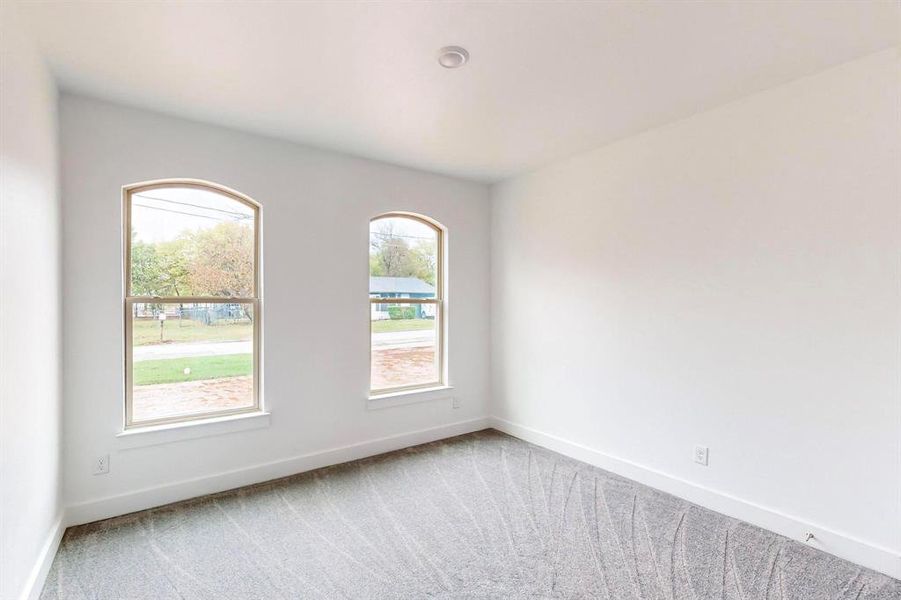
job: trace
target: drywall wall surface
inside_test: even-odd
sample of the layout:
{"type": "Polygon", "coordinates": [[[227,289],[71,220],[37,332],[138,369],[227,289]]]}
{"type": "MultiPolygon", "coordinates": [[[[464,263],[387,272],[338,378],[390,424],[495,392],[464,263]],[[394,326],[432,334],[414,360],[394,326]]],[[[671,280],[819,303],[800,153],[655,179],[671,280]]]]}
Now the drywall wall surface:
{"type": "Polygon", "coordinates": [[[60,254],[60,218],[57,158],[57,98],[55,86],[37,51],[23,34],[14,3],[4,2],[0,4],[0,598],[17,598],[30,591],[49,541],[54,538],[60,516],[61,371],[62,367],[60,313],[61,291],[60,254]]]}
{"type": "Polygon", "coordinates": [[[901,553],[901,357],[898,350],[901,331],[901,198],[898,53],[893,50],[872,55],[498,184],[492,188],[492,411],[497,417],[823,527],[896,554],[901,553]],[[709,467],[693,463],[694,445],[709,447],[709,467]]]}
{"type": "Polygon", "coordinates": [[[487,412],[489,337],[489,210],[486,186],[314,149],[80,97],[63,94],[60,107],[65,241],[65,272],[66,502],[75,505],[290,459],[321,451],[486,416],[487,412]],[[268,427],[140,447],[123,447],[118,437],[123,421],[122,185],[165,178],[195,178],[222,184],[249,196],[262,205],[263,321],[263,381],[265,409],[272,413],[268,427]],[[461,406],[455,410],[449,398],[375,410],[367,407],[369,378],[368,219],[394,209],[429,215],[447,228],[449,382],[461,406]],[[92,476],[94,457],[110,453],[110,474],[92,476]]]}

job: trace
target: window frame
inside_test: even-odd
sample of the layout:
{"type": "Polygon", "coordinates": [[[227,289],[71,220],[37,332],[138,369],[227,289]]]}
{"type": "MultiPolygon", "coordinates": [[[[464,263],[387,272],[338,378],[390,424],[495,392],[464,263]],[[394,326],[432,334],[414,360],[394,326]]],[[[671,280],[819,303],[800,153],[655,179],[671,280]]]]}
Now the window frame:
{"type": "Polygon", "coordinates": [[[370,232],[373,222],[389,218],[405,218],[422,223],[435,231],[437,247],[436,258],[436,275],[435,298],[399,298],[369,297],[369,398],[401,393],[438,388],[447,386],[446,352],[445,354],[446,300],[445,287],[446,283],[445,260],[446,229],[439,222],[421,214],[399,211],[393,211],[374,216],[369,220],[370,232]],[[374,389],[372,385],[373,378],[372,361],[372,304],[431,304],[435,306],[436,314],[436,344],[438,379],[425,383],[374,389]]]}
{"type": "Polygon", "coordinates": [[[124,409],[123,430],[129,430],[236,415],[262,412],[261,389],[261,373],[262,369],[261,350],[262,309],[261,292],[261,228],[262,206],[249,197],[225,186],[204,180],[179,178],[149,181],[123,186],[122,191],[123,213],[123,284],[124,366],[124,409]],[[132,319],[133,305],[140,303],[161,304],[198,303],[221,304],[250,304],[253,308],[252,359],[253,371],[253,405],[246,407],[143,420],[135,422],[133,418],[133,345],[132,319]],[[190,296],[132,296],[131,284],[132,197],[139,193],[166,188],[198,189],[222,195],[241,203],[254,211],[254,243],[252,295],[248,297],[190,296]]]}

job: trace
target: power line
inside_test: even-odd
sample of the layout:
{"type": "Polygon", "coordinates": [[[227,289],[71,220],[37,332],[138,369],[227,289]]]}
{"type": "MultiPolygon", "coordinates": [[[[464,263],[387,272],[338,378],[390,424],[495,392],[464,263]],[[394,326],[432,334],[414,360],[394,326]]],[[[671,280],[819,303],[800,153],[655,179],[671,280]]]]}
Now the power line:
{"type": "Polygon", "coordinates": [[[208,219],[223,223],[228,221],[228,220],[212,216],[192,213],[159,207],[150,206],[136,203],[133,206],[154,210],[176,214],[208,219]]]}
{"type": "Polygon", "coordinates": [[[419,239],[429,241],[433,241],[436,239],[433,237],[415,236],[389,233],[375,232],[370,231],[370,236],[378,236],[389,239],[392,238],[400,238],[419,239]]]}
{"type": "Polygon", "coordinates": [[[205,210],[214,211],[237,216],[243,219],[252,218],[252,216],[245,213],[212,207],[205,206],[181,201],[179,201],[140,194],[135,194],[135,197],[138,197],[152,200],[193,207],[205,210]]]}

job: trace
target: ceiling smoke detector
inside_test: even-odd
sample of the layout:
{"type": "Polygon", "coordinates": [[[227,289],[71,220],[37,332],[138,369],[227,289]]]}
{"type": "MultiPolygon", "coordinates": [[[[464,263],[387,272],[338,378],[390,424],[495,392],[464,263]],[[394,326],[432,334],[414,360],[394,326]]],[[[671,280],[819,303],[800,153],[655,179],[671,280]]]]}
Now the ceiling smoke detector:
{"type": "Polygon", "coordinates": [[[448,69],[453,69],[458,68],[466,64],[469,59],[469,54],[467,50],[458,46],[449,46],[440,49],[438,56],[438,61],[441,66],[448,69]]]}

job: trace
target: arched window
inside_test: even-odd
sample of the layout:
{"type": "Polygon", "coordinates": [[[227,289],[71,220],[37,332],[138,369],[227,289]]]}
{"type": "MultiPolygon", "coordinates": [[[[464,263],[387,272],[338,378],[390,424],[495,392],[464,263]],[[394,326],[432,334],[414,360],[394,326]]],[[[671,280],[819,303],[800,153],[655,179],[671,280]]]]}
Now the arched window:
{"type": "Polygon", "coordinates": [[[253,200],[221,186],[192,180],[171,180],[124,187],[125,428],[254,411],[260,408],[259,392],[260,280],[260,208],[253,200]]]}
{"type": "Polygon", "coordinates": [[[389,213],[373,218],[370,223],[369,277],[369,293],[371,328],[370,337],[370,389],[372,395],[443,385],[445,380],[443,341],[444,321],[444,304],[443,229],[433,221],[420,216],[403,213],[389,213]]]}

